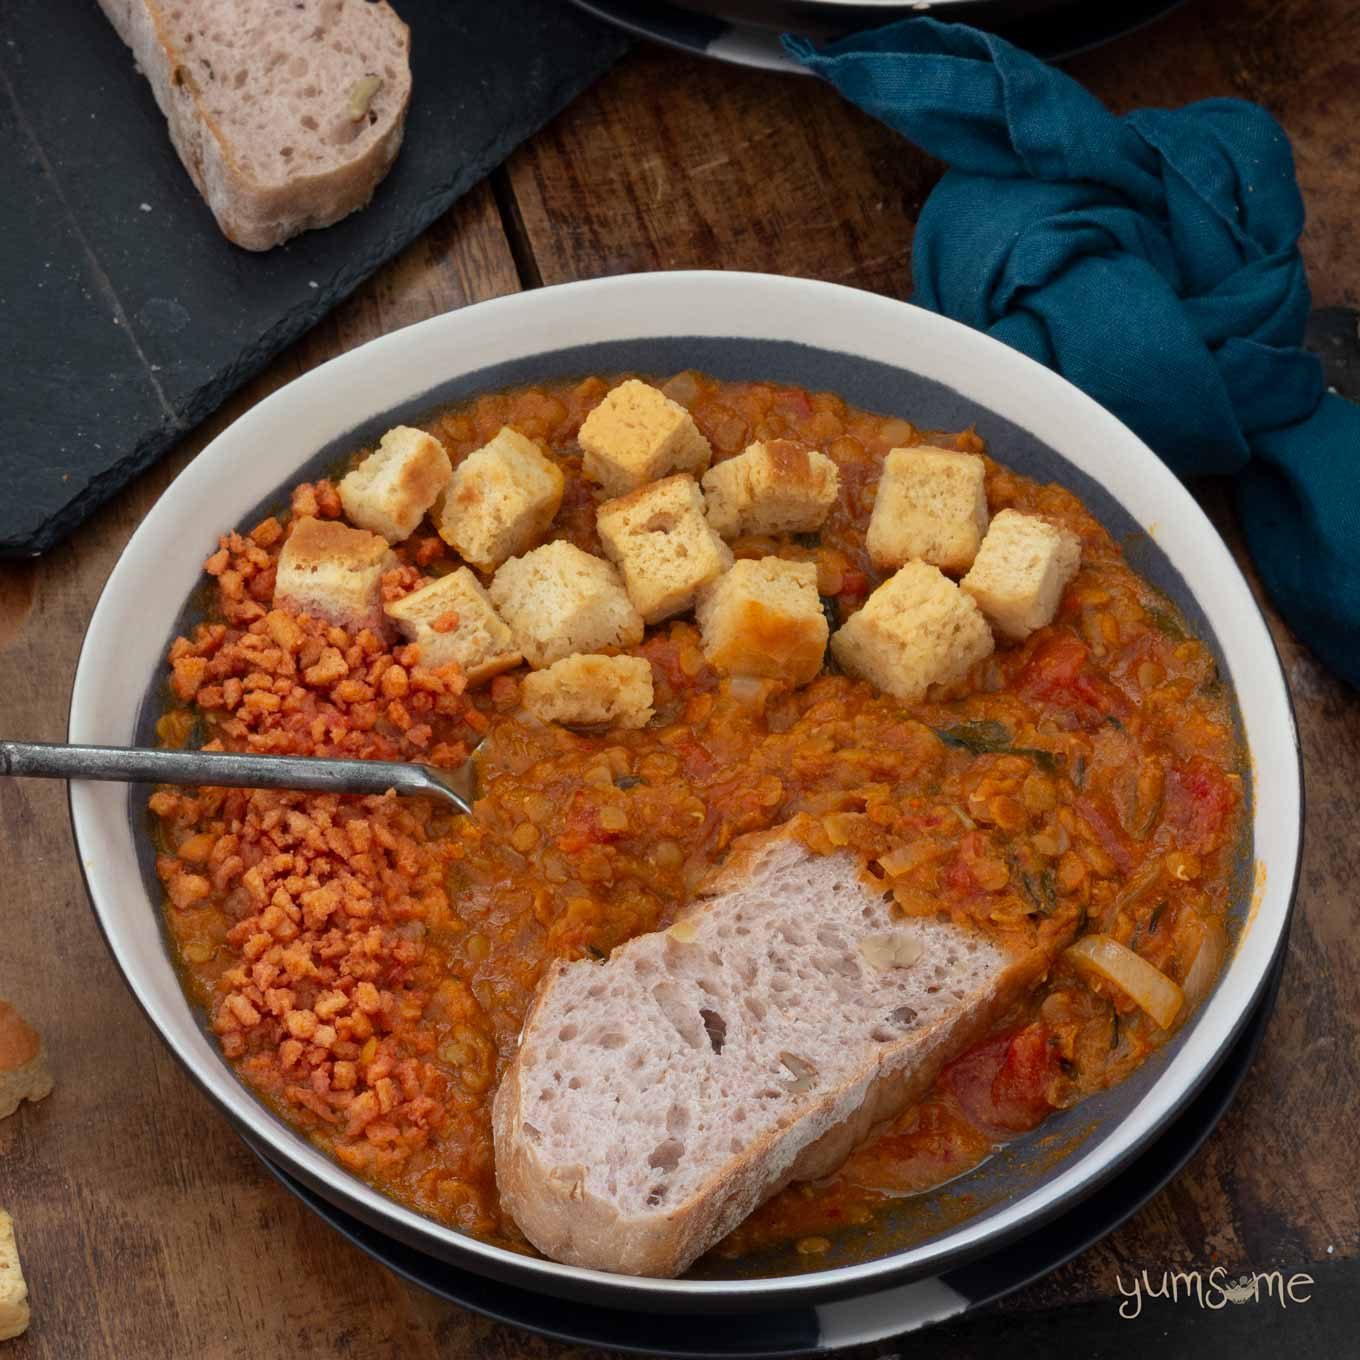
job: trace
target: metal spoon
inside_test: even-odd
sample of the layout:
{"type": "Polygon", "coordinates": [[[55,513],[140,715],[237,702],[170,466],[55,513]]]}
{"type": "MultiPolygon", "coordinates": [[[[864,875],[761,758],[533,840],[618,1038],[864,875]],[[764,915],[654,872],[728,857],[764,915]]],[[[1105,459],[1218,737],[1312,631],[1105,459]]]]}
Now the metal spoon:
{"type": "Polygon", "coordinates": [[[175,785],[249,787],[381,795],[392,789],[404,796],[428,796],[442,799],[468,814],[476,794],[476,770],[472,757],[457,768],[446,770],[423,764],[367,760],[262,755],[249,753],[134,748],[0,741],[0,776],[164,783],[175,785]]]}

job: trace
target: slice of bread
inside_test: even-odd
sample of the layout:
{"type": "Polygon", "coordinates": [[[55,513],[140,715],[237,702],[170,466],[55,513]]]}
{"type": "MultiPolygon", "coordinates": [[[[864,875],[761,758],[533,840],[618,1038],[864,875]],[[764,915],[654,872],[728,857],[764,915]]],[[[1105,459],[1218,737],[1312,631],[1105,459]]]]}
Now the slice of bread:
{"type": "Polygon", "coordinates": [[[923,1094],[944,1063],[984,1036],[1041,972],[1037,958],[1011,959],[986,935],[931,918],[900,918],[847,852],[817,855],[805,847],[796,822],[740,841],[701,897],[668,931],[641,936],[617,948],[607,962],[556,963],[548,972],[495,1099],[493,1120],[497,1182],[502,1200],[532,1244],[551,1258],[570,1264],[636,1275],[676,1276],[786,1183],[829,1174],[874,1128],[923,1094]]]}
{"type": "Polygon", "coordinates": [[[411,89],[409,29],[383,0],[231,0],[100,0],[101,7],[133,54],[167,120],[174,147],[226,237],[248,250],[266,250],[305,230],[327,226],[366,204],[391,166],[400,147],[411,89]]]}
{"type": "Polygon", "coordinates": [[[653,678],[650,664],[644,658],[579,654],[562,659],[544,670],[531,673],[523,681],[523,703],[528,712],[540,721],[570,726],[643,728],[653,715],[653,678]]]}
{"type": "Polygon", "coordinates": [[[46,1097],[54,1087],[40,1038],[8,1002],[0,1000],[0,1119],[13,1114],[24,1099],[35,1102],[46,1097]]]}
{"type": "Polygon", "coordinates": [[[15,1237],[13,1221],[9,1213],[0,1208],[0,1341],[12,1339],[25,1333],[30,1321],[27,1286],[23,1274],[15,1237]]]}

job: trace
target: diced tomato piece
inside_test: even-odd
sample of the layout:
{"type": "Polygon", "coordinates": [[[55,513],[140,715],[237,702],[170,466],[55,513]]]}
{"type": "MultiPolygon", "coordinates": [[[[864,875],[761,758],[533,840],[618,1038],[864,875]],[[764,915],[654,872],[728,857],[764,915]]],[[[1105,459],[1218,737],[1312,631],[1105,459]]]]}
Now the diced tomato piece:
{"type": "Polygon", "coordinates": [[[1238,792],[1218,765],[1205,757],[1197,755],[1169,769],[1165,787],[1164,822],[1174,830],[1176,847],[1198,853],[1214,849],[1220,844],[1229,818],[1238,801],[1238,792]]]}
{"type": "Polygon", "coordinates": [[[976,889],[976,881],[967,863],[959,855],[945,870],[942,876],[946,885],[959,895],[969,894],[976,889]]]}
{"type": "Polygon", "coordinates": [[[974,1167],[991,1149],[993,1138],[973,1126],[955,1106],[946,1099],[931,1097],[911,1111],[888,1131],[864,1146],[847,1161],[840,1174],[848,1183],[891,1194],[916,1193],[930,1189],[974,1167]]]}
{"type": "Polygon", "coordinates": [[[847,569],[843,575],[840,597],[858,598],[868,592],[869,579],[865,573],[856,569],[847,569]]]}
{"type": "Polygon", "coordinates": [[[946,1068],[941,1078],[953,1092],[967,1115],[979,1126],[1000,1133],[1019,1134],[1035,1127],[1054,1109],[1046,1093],[1059,1071],[1057,1055],[1046,1026],[1038,1022],[988,1041],[969,1051],[946,1068]]]}
{"type": "Polygon", "coordinates": [[[599,821],[597,806],[581,793],[576,793],[566,817],[563,833],[557,839],[557,847],[565,853],[576,853],[593,844],[607,844],[619,839],[624,832],[607,830],[599,821]]]}
{"type": "Polygon", "coordinates": [[[1018,678],[1018,689],[1027,697],[1073,709],[1084,726],[1091,726],[1110,717],[1125,718],[1133,711],[1130,702],[1116,686],[1088,669],[1089,649],[1073,634],[1061,633],[1040,644],[1023,667],[1018,678]]]}
{"type": "Polygon", "coordinates": [[[1123,873],[1128,873],[1132,867],[1132,855],[1118,827],[1117,817],[1107,817],[1091,798],[1079,798],[1076,803],[1077,809],[1094,831],[1102,847],[1123,873]]]}

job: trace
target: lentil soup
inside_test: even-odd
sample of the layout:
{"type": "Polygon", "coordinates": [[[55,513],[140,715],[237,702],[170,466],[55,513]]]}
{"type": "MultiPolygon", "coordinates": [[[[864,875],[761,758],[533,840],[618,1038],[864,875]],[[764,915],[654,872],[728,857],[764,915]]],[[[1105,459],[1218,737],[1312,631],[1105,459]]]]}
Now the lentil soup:
{"type": "MultiPolygon", "coordinates": [[[[828,667],[808,686],[718,677],[707,663],[692,620],[660,624],[632,651],[652,664],[656,715],[644,729],[585,733],[522,721],[519,669],[470,690],[456,667],[422,668],[418,649],[272,608],[275,567],[294,517],[342,517],[333,481],[299,484],[281,512],[223,538],[209,558],[206,618],[169,648],[169,699],[156,731],[163,744],[459,764],[479,742],[480,798],[470,819],[421,801],[227,789],[157,790],[149,801],[168,932],[184,984],[241,1077],[269,1105],[346,1168],[418,1212],[505,1245],[531,1251],[496,1200],[489,1104],[539,977],[553,958],[604,957],[623,940],[666,925],[735,838],[805,812],[817,817],[826,846],[856,849],[906,914],[940,914],[1052,959],[1043,983],[988,1039],[947,1066],[928,1095],[857,1151],[833,1178],[778,1193],[716,1250],[735,1257],[792,1241],[812,1265],[837,1228],[871,1223],[880,1207],[954,1179],[1006,1141],[1132,1072],[1209,994],[1223,959],[1243,825],[1244,751],[1212,654],[1071,492],[1030,481],[992,460],[975,432],[939,433],[848,407],[835,395],[684,373],[664,384],[724,459],[758,439],[787,438],[825,452],[839,468],[839,496],[819,533],[735,539],[735,556],[810,560],[832,629],[852,615],[880,580],[863,546],[882,461],[889,449],[925,442],[985,456],[988,507],[1040,513],[1080,537],[1082,561],[1052,623],[908,706],[828,667]],[[1180,986],[1186,1004],[1166,1028],[1068,947],[1082,938],[1112,939],[1180,986]]],[[[456,463],[507,425],[539,443],[565,472],[566,494],[549,534],[597,554],[595,489],[583,479],[576,431],[613,382],[595,377],[481,396],[423,421],[456,463]]],[[[400,564],[382,580],[389,601],[461,564],[427,523],[396,548],[400,564]]]]}

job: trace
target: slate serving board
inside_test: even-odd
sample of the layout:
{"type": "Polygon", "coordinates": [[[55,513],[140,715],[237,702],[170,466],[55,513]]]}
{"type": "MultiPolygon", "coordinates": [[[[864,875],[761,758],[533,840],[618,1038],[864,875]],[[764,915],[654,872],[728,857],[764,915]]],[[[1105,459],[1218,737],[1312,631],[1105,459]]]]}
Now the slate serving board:
{"type": "Polygon", "coordinates": [[[558,0],[395,0],[412,32],[413,96],[401,156],[367,208],[340,223],[260,255],[227,243],[174,153],[149,88],[94,0],[3,0],[0,4],[0,408],[0,556],[34,556],[51,547],[407,243],[620,56],[628,39],[558,0]]]}

